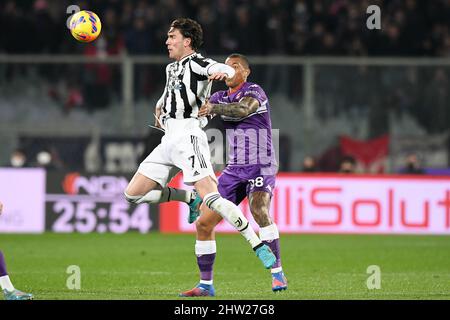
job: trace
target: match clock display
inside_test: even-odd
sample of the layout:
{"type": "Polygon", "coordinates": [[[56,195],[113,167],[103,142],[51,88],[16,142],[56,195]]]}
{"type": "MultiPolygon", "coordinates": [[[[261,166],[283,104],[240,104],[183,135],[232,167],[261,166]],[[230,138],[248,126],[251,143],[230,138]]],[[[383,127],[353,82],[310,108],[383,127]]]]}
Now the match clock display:
{"type": "Polygon", "coordinates": [[[46,207],[46,230],[61,233],[68,233],[72,232],[87,233],[95,232],[100,233],[110,232],[115,233],[122,233],[133,231],[144,233],[157,229],[157,210],[152,210],[152,206],[146,204],[134,205],[127,202],[123,196],[123,192],[128,184],[130,177],[115,175],[91,175],[74,172],[65,174],[57,173],[48,173],[47,182],[46,207]]]}

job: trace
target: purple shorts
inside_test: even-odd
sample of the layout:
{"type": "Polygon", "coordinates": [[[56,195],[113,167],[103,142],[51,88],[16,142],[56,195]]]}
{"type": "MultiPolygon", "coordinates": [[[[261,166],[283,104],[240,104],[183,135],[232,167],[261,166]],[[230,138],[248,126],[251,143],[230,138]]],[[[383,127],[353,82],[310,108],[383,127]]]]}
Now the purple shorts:
{"type": "Polygon", "coordinates": [[[246,196],[253,192],[258,191],[268,192],[272,197],[272,193],[275,187],[275,183],[276,175],[262,175],[260,166],[254,165],[256,166],[227,166],[218,179],[218,190],[222,197],[238,205],[242,202],[246,196]]]}

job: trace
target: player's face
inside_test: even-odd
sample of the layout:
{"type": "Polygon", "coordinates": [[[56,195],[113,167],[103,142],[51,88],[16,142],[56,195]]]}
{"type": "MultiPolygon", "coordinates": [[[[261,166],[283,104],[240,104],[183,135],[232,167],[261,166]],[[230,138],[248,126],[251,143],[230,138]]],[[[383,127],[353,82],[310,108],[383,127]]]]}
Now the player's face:
{"type": "Polygon", "coordinates": [[[250,70],[243,65],[241,60],[238,58],[228,58],[224,63],[232,67],[235,71],[235,75],[233,78],[227,79],[225,81],[226,85],[230,88],[234,88],[238,86],[242,83],[245,82],[250,72],[250,70]]]}
{"type": "Polygon", "coordinates": [[[190,38],[184,38],[178,29],[172,28],[168,31],[166,43],[170,59],[171,58],[176,60],[180,60],[184,55],[185,57],[187,50],[191,48],[189,46],[190,42],[190,38]]]}

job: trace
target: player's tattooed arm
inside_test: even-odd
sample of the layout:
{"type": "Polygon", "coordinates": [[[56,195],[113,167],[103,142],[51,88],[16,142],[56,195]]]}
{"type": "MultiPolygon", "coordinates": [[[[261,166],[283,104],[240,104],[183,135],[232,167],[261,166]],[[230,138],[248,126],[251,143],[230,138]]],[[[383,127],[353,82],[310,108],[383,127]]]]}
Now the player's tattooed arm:
{"type": "Polygon", "coordinates": [[[240,101],[236,103],[222,104],[212,104],[208,102],[204,105],[202,107],[199,112],[199,116],[204,116],[212,114],[226,116],[236,118],[242,118],[247,116],[250,114],[255,112],[259,106],[259,102],[255,98],[249,97],[245,97],[240,101]]]}

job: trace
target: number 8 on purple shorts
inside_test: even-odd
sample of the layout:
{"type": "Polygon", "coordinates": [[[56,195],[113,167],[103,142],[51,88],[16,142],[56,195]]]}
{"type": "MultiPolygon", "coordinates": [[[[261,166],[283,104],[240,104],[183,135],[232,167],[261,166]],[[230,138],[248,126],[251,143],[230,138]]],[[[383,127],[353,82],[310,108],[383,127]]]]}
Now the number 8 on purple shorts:
{"type": "Polygon", "coordinates": [[[227,166],[224,170],[218,180],[218,190],[222,197],[238,205],[246,197],[252,192],[259,191],[268,192],[272,197],[272,193],[275,187],[275,175],[261,175],[261,166],[227,166]]]}

